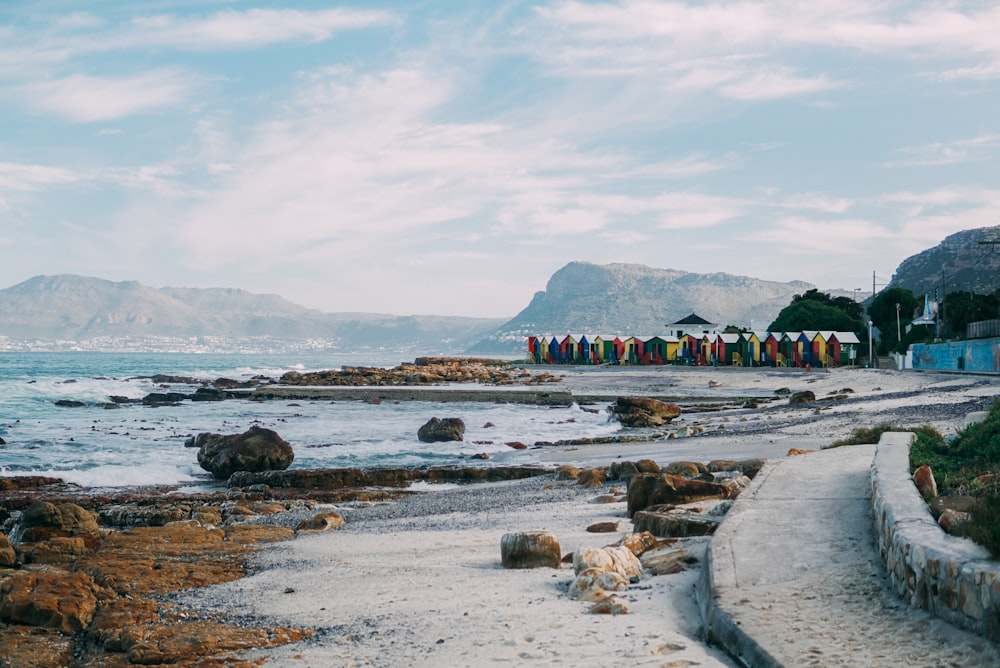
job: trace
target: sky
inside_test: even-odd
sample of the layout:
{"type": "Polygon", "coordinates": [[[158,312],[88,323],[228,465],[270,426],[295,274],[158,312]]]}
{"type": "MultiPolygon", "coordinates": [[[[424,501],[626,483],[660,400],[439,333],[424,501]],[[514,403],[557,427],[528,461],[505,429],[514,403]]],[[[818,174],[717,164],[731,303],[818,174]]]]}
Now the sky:
{"type": "Polygon", "coordinates": [[[512,318],[568,262],[629,263],[700,273],[723,272],[776,281],[804,280],[823,289],[865,290],[888,281],[901,261],[960,230],[1000,224],[1000,5],[992,1],[877,0],[444,2],[166,1],[6,0],[0,4],[0,289],[38,275],[77,274],[162,287],[229,287],[270,294],[319,310],[512,318]]]}

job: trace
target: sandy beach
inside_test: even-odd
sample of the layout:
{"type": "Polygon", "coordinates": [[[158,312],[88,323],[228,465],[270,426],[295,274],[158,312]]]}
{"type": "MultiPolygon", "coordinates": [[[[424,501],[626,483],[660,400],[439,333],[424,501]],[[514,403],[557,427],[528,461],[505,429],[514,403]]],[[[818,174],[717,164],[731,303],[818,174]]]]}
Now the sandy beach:
{"type": "MultiPolygon", "coordinates": [[[[309,627],[318,631],[313,639],[249,654],[273,666],[475,666],[481,665],[652,666],[735,666],[721,651],[703,644],[694,591],[700,560],[679,574],[644,577],[621,594],[631,612],[623,615],[590,615],[589,604],[567,598],[573,567],[506,570],[500,564],[500,538],[508,532],[544,529],[557,536],[563,553],[611,544],[631,531],[624,502],[597,503],[599,495],[624,493],[624,485],[612,482],[597,490],[546,477],[527,480],[447,488],[388,504],[337,508],[347,521],[345,527],[266,548],[256,557],[255,574],[233,583],[179,594],[179,600],[207,612],[222,612],[249,625],[261,622],[309,627]],[[619,522],[617,533],[588,533],[585,527],[603,521],[619,522]]],[[[1000,395],[998,378],[857,369],[812,372],[720,369],[606,369],[545,368],[562,378],[558,386],[575,394],[679,395],[704,390],[771,397],[778,389],[813,391],[817,402],[793,407],[784,397],[752,407],[683,415],[676,425],[703,428],[698,435],[654,442],[548,447],[537,453],[544,463],[604,467],[615,461],[649,458],[662,465],[677,461],[784,457],[790,448],[818,449],[858,427],[887,422],[904,425],[933,424],[946,434],[959,428],[966,413],[986,407],[1000,395]]],[[[686,538],[678,542],[696,559],[702,554],[708,538],[686,538]]]]}

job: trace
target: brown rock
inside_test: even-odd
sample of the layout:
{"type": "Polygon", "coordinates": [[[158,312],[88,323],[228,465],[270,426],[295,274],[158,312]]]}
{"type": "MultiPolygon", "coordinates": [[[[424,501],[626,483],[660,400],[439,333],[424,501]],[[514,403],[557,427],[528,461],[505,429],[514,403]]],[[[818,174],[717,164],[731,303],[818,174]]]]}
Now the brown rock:
{"type": "Polygon", "coordinates": [[[6,535],[0,533],[0,568],[14,568],[17,564],[17,556],[13,547],[10,541],[6,535]]]}
{"type": "Polygon", "coordinates": [[[448,418],[440,419],[436,417],[432,417],[429,421],[419,428],[418,433],[418,439],[422,442],[430,443],[437,442],[462,441],[464,438],[465,426],[464,422],[459,418],[448,418]]]}
{"type": "Polygon", "coordinates": [[[561,560],[561,552],[559,543],[554,535],[546,531],[531,531],[505,534],[501,540],[501,560],[504,568],[531,568],[544,567],[559,568],[561,560]]]}
{"type": "Polygon", "coordinates": [[[916,469],[913,475],[913,479],[919,493],[926,499],[931,499],[938,496],[936,483],[931,469],[928,465],[923,465],[916,469]]]}
{"type": "Polygon", "coordinates": [[[752,479],[764,464],[766,460],[762,459],[735,460],[714,460],[709,462],[708,467],[709,471],[714,473],[732,471],[737,471],[752,479]]]}
{"type": "Polygon", "coordinates": [[[815,394],[809,390],[803,390],[805,391],[794,392],[789,398],[789,404],[799,404],[813,402],[816,400],[815,394]]]}
{"type": "Polygon", "coordinates": [[[607,475],[603,470],[597,469],[586,469],[581,471],[577,479],[577,484],[589,488],[599,488],[607,481],[607,475]]]}
{"type": "Polygon", "coordinates": [[[678,505],[713,498],[724,499],[733,498],[736,492],[721,484],[697,480],[691,480],[678,476],[662,474],[638,474],[629,481],[627,506],[629,517],[633,517],[636,512],[653,505],[671,504],[678,505]]]}
{"type": "Polygon", "coordinates": [[[681,408],[677,405],[645,397],[618,397],[616,403],[611,408],[612,414],[616,415],[623,426],[628,427],[641,428],[662,426],[670,422],[681,414],[681,408]]]}
{"type": "Polygon", "coordinates": [[[485,452],[477,453],[470,456],[471,459],[486,460],[490,459],[490,455],[485,452]]]}
{"type": "Polygon", "coordinates": [[[619,523],[618,521],[606,521],[602,522],[598,522],[590,525],[585,529],[588,533],[608,533],[617,532],[619,523]]]}
{"type": "Polygon", "coordinates": [[[236,471],[248,471],[253,472],[287,469],[294,459],[294,454],[291,446],[272,430],[253,425],[246,433],[233,435],[201,434],[195,440],[200,444],[197,458],[200,466],[211,473],[217,479],[225,480],[236,471]]]}
{"type": "Polygon", "coordinates": [[[939,516],[947,510],[951,510],[962,513],[969,513],[978,500],[974,497],[965,495],[946,495],[933,497],[930,502],[930,509],[934,515],[939,516]]]}
{"type": "Polygon", "coordinates": [[[971,519],[971,514],[967,512],[962,512],[947,508],[942,512],[938,518],[938,524],[944,531],[950,534],[954,532],[957,528],[971,519]]]}
{"type": "Polygon", "coordinates": [[[594,568],[583,570],[569,586],[568,595],[572,600],[601,601],[607,598],[606,591],[619,591],[627,589],[630,582],[620,574],[614,571],[607,571],[594,568]]]}
{"type": "Polygon", "coordinates": [[[661,541],[651,533],[646,531],[630,533],[615,544],[625,547],[638,557],[650,550],[668,544],[674,544],[676,540],[661,541]]]}
{"type": "Polygon", "coordinates": [[[630,610],[624,601],[620,598],[616,596],[609,596],[608,598],[594,603],[590,610],[591,614],[608,614],[612,615],[629,614],[630,610]]]}
{"type": "Polygon", "coordinates": [[[794,448],[790,448],[786,454],[786,456],[796,456],[815,452],[815,450],[809,449],[802,449],[792,447],[794,448]]]}
{"type": "Polygon", "coordinates": [[[54,504],[40,500],[34,502],[24,510],[19,522],[22,542],[35,542],[55,537],[79,536],[100,537],[100,529],[95,514],[73,503],[54,504]]]}
{"type": "Polygon", "coordinates": [[[80,557],[93,552],[83,537],[55,537],[49,540],[27,545],[23,554],[25,562],[44,564],[71,563],[80,557]]]}
{"type": "Polygon", "coordinates": [[[627,547],[619,545],[600,548],[590,548],[579,550],[573,554],[573,565],[575,573],[579,574],[588,569],[596,569],[600,571],[610,571],[617,572],[630,581],[638,581],[642,573],[642,568],[638,558],[627,547]]]}
{"type": "Polygon", "coordinates": [[[510,442],[506,442],[505,445],[511,448],[517,450],[521,450],[529,448],[527,445],[521,442],[517,441],[512,441],[510,442]]]}
{"type": "Polygon", "coordinates": [[[688,478],[692,478],[709,472],[706,466],[698,462],[677,461],[679,462],[673,462],[659,470],[661,472],[688,478]]]}
{"type": "Polygon", "coordinates": [[[24,626],[7,626],[0,635],[0,665],[5,667],[46,668],[63,668],[74,664],[74,639],[66,636],[55,630],[24,626]]]}
{"type": "Polygon", "coordinates": [[[686,512],[679,509],[675,509],[664,512],[645,510],[637,511],[633,518],[633,526],[636,531],[647,531],[658,537],[681,537],[710,535],[715,532],[720,522],[720,518],[696,513],[686,512]]]}
{"type": "Polygon", "coordinates": [[[658,550],[650,552],[642,556],[640,560],[645,570],[652,575],[665,575],[677,573],[685,570],[686,562],[690,557],[686,550],[682,549],[672,549],[668,550],[658,550]]]}
{"type": "Polygon", "coordinates": [[[309,520],[305,520],[299,523],[295,529],[296,532],[309,531],[323,531],[334,528],[344,526],[345,520],[336,512],[331,511],[317,514],[309,520]]]}
{"type": "Polygon", "coordinates": [[[89,625],[96,612],[98,597],[108,595],[86,574],[81,572],[45,571],[18,571],[0,585],[0,620],[13,624],[20,624],[50,628],[69,634],[81,631],[89,625]]]}
{"type": "Polygon", "coordinates": [[[582,472],[580,468],[568,465],[562,465],[556,471],[555,476],[556,480],[577,480],[582,472]]]}

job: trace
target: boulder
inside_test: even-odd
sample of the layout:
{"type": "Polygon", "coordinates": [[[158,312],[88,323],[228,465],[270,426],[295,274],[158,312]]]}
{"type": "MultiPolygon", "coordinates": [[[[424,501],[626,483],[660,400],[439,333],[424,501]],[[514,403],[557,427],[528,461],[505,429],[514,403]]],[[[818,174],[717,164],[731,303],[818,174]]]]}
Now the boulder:
{"type": "Polygon", "coordinates": [[[971,520],[971,514],[967,512],[962,512],[946,508],[938,518],[938,524],[944,531],[950,534],[955,532],[958,527],[971,520]]]}
{"type": "Polygon", "coordinates": [[[296,532],[317,532],[339,527],[344,526],[345,521],[339,513],[331,511],[320,513],[309,519],[301,521],[295,528],[296,532]]]}
{"type": "Polygon", "coordinates": [[[590,533],[610,533],[617,532],[619,523],[618,521],[603,521],[601,522],[593,523],[586,528],[586,531],[590,533]]]}
{"type": "Polygon", "coordinates": [[[614,571],[607,571],[596,568],[591,568],[583,571],[576,577],[569,587],[568,594],[569,598],[576,600],[593,601],[601,601],[607,598],[606,591],[619,591],[627,589],[630,582],[620,574],[614,571]]]}
{"type": "Polygon", "coordinates": [[[73,503],[54,504],[40,500],[34,502],[24,510],[19,521],[19,526],[15,531],[15,542],[35,542],[56,537],[67,537],[76,536],[96,538],[100,536],[100,528],[95,514],[73,503]]]}
{"type": "Polygon", "coordinates": [[[271,470],[285,470],[292,463],[294,455],[291,445],[285,441],[274,431],[253,425],[246,433],[233,435],[201,434],[194,440],[200,444],[197,456],[200,466],[211,473],[217,479],[224,480],[237,471],[257,472],[271,470]]]}
{"type": "Polygon", "coordinates": [[[636,531],[647,531],[658,537],[683,537],[712,535],[720,523],[720,517],[684,511],[680,509],[672,509],[665,511],[645,510],[637,511],[633,518],[633,526],[636,531]]]}
{"type": "Polygon", "coordinates": [[[579,575],[587,569],[596,569],[600,571],[609,571],[618,573],[630,581],[638,581],[642,573],[642,567],[638,557],[626,546],[610,546],[601,548],[589,548],[575,552],[573,556],[573,565],[575,573],[579,575]]]}
{"type": "MultiPolygon", "coordinates": [[[[624,546],[634,554],[639,557],[648,551],[663,545],[664,543],[660,541],[651,533],[647,531],[642,531],[629,534],[616,543],[616,545],[624,546]]],[[[670,540],[665,542],[671,544],[677,541],[670,540]]]]}
{"type": "Polygon", "coordinates": [[[765,462],[765,459],[758,459],[737,460],[714,460],[710,461],[707,467],[710,472],[717,473],[731,471],[737,471],[751,479],[755,477],[765,462]]]}
{"type": "Polygon", "coordinates": [[[52,628],[67,634],[75,633],[86,629],[95,615],[99,598],[105,598],[108,594],[92,580],[90,576],[82,572],[44,571],[18,571],[0,585],[0,620],[8,623],[52,628]]]}
{"type": "Polygon", "coordinates": [[[927,499],[931,499],[938,496],[936,484],[931,467],[924,465],[916,469],[913,475],[913,479],[917,489],[923,498],[927,499]]]}
{"type": "Polygon", "coordinates": [[[426,443],[456,441],[462,441],[464,437],[465,425],[463,421],[459,418],[447,418],[441,419],[433,417],[418,430],[418,439],[422,442],[426,443]]]}
{"type": "Polygon", "coordinates": [[[17,565],[17,556],[13,547],[8,537],[4,534],[0,534],[0,568],[15,568],[17,565]]]}
{"type": "Polygon", "coordinates": [[[725,499],[734,498],[738,493],[738,489],[728,487],[722,484],[697,480],[691,480],[678,476],[667,474],[639,474],[630,480],[628,490],[627,513],[630,518],[638,511],[654,505],[670,504],[677,505],[708,499],[725,499]]]}
{"type": "Polygon", "coordinates": [[[612,595],[605,599],[594,603],[589,611],[593,614],[608,614],[612,615],[629,614],[630,611],[626,604],[621,598],[612,595]]]}
{"type": "Polygon", "coordinates": [[[680,461],[670,463],[659,471],[661,472],[688,478],[693,478],[703,474],[710,473],[705,465],[698,462],[680,461]]]}
{"type": "Polygon", "coordinates": [[[794,392],[789,398],[789,404],[800,404],[812,402],[816,400],[815,394],[810,390],[803,390],[805,391],[794,392]]]}
{"type": "Polygon", "coordinates": [[[644,428],[661,426],[670,422],[681,414],[681,408],[675,404],[665,402],[645,397],[618,397],[615,404],[609,408],[624,427],[644,428]]]}
{"type": "Polygon", "coordinates": [[[546,531],[531,531],[505,534],[501,540],[501,560],[504,568],[531,568],[544,567],[559,568],[561,561],[561,549],[558,541],[554,535],[546,531]]]}
{"type": "Polygon", "coordinates": [[[606,472],[600,469],[583,469],[577,479],[577,484],[589,488],[599,488],[606,482],[607,478],[606,472]]]}
{"type": "Polygon", "coordinates": [[[685,564],[692,559],[687,551],[681,548],[676,549],[667,549],[651,551],[643,555],[640,560],[646,572],[652,575],[664,575],[677,573],[685,570],[685,564]]]}

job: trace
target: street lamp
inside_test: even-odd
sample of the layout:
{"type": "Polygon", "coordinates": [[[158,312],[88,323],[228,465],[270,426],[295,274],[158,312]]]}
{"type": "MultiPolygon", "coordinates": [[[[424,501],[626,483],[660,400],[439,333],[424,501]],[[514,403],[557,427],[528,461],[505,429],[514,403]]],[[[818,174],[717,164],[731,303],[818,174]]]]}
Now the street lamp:
{"type": "Polygon", "coordinates": [[[897,342],[901,341],[900,324],[900,316],[901,306],[900,302],[895,304],[897,319],[897,342]]]}
{"type": "Polygon", "coordinates": [[[869,353],[869,367],[874,369],[873,360],[873,332],[872,334],[873,321],[868,319],[867,323],[868,331],[869,353]]]}

